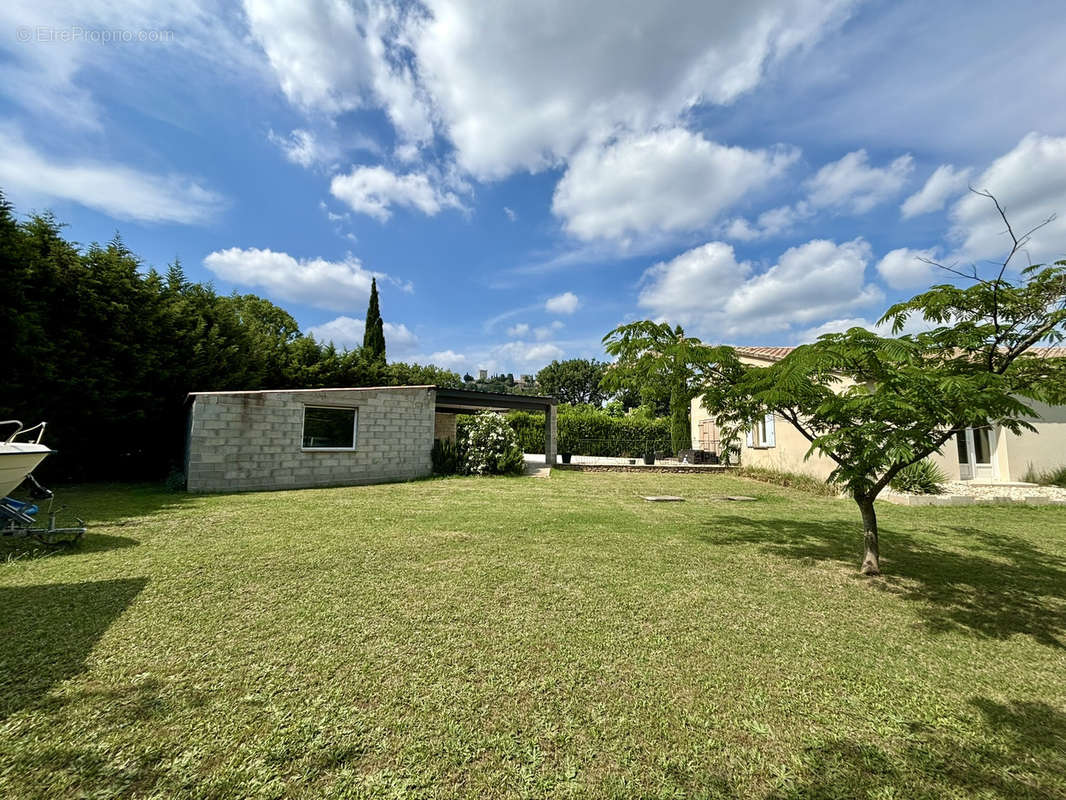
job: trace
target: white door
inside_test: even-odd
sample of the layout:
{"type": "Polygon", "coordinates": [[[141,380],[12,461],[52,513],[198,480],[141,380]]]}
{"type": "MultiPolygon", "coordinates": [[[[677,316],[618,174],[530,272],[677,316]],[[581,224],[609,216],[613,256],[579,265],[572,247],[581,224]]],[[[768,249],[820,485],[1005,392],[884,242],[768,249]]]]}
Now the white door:
{"type": "Polygon", "coordinates": [[[990,425],[976,428],[968,428],[956,436],[960,475],[960,480],[993,481],[997,478],[995,459],[996,431],[990,425]]]}

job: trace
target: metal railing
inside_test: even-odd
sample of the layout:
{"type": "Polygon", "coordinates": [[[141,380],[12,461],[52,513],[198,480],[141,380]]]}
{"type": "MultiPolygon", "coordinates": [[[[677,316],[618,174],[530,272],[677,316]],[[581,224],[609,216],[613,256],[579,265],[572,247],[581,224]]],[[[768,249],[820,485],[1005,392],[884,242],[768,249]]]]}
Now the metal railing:
{"type": "Polygon", "coordinates": [[[3,444],[9,444],[13,443],[16,437],[32,433],[36,430],[37,436],[33,441],[26,443],[39,444],[43,435],[46,426],[46,422],[41,422],[36,425],[29,428],[23,428],[23,424],[20,420],[0,420],[0,426],[15,425],[17,429],[9,435],[3,444]]]}

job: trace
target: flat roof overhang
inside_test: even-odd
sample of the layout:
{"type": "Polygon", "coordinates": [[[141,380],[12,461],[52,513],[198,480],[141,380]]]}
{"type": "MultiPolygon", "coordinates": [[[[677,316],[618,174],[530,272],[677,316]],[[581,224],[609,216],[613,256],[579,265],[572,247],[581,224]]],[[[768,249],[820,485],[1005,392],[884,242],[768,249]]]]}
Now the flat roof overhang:
{"type": "Polygon", "coordinates": [[[462,389],[444,388],[436,388],[436,412],[441,413],[468,414],[482,410],[507,411],[509,410],[546,411],[557,404],[556,399],[552,397],[501,393],[462,389]]]}

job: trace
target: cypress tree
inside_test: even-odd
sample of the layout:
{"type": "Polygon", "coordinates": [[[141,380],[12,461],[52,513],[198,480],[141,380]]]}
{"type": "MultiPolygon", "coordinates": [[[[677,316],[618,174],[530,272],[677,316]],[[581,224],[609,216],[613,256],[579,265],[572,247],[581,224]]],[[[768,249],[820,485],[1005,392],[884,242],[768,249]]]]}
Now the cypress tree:
{"type": "Polygon", "coordinates": [[[376,285],[376,279],[372,279],[372,284],[365,324],[363,350],[370,362],[384,365],[386,361],[386,347],[383,329],[383,323],[380,313],[378,293],[376,285]]]}

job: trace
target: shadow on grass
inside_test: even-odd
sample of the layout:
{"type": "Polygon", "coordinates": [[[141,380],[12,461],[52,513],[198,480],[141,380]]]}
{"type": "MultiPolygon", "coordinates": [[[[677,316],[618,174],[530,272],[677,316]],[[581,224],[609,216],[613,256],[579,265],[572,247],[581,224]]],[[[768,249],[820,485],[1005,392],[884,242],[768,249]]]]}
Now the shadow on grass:
{"type": "Polygon", "coordinates": [[[937,798],[948,796],[1022,798],[1064,798],[1066,769],[1066,714],[1044,703],[1015,701],[1001,704],[983,697],[969,701],[980,719],[974,734],[961,737],[957,730],[944,731],[913,723],[901,748],[893,750],[869,743],[838,739],[806,748],[800,756],[800,766],[793,780],[770,796],[778,800],[797,798],[839,798],[882,797],[937,798]]]}
{"type": "Polygon", "coordinates": [[[86,659],[99,639],[145,587],[148,578],[132,578],[80,583],[11,587],[0,587],[0,701],[0,720],[25,707],[40,701],[53,686],[84,671],[86,659]]]}
{"type": "MultiPolygon", "coordinates": [[[[871,579],[871,584],[918,604],[918,613],[928,628],[934,631],[964,630],[985,637],[1003,639],[1019,633],[1031,636],[1043,645],[1066,648],[1066,611],[1062,599],[1066,593],[1066,559],[1035,548],[1025,540],[978,529],[940,525],[931,532],[949,535],[964,551],[946,549],[902,531],[881,527],[883,578],[871,579]]],[[[853,569],[859,581],[858,568],[861,558],[861,542],[857,525],[846,522],[827,523],[790,519],[754,519],[737,516],[715,517],[712,532],[703,533],[704,540],[716,543],[745,542],[761,545],[765,551],[780,558],[838,562],[853,569]]]]}
{"type": "Polygon", "coordinates": [[[31,560],[62,555],[94,553],[127,548],[139,545],[139,540],[128,537],[86,532],[77,543],[43,544],[32,538],[14,538],[8,537],[0,538],[0,562],[31,560]]]}

